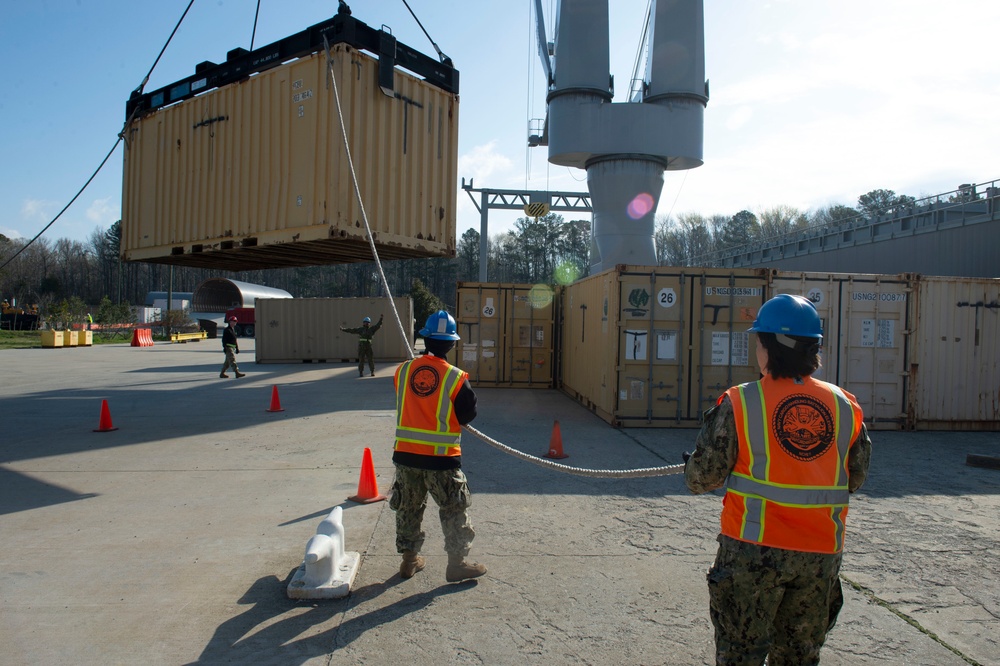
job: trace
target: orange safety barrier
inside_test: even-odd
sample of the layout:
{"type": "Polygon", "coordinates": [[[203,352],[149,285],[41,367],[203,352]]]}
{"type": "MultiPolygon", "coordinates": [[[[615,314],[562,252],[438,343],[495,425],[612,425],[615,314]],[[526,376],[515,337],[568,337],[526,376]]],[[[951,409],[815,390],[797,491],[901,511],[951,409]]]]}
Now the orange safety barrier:
{"type": "Polygon", "coordinates": [[[133,337],[130,344],[134,347],[142,347],[153,346],[153,342],[152,338],[151,329],[147,328],[138,328],[133,330],[133,337]]]}

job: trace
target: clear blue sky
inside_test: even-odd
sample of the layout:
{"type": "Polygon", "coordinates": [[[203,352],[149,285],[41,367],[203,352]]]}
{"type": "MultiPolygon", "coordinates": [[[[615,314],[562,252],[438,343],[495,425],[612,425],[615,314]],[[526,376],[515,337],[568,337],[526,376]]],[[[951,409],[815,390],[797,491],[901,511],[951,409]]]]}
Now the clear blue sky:
{"type": "MultiPolygon", "coordinates": [[[[705,165],[695,170],[668,173],[658,212],[724,214],[787,205],[806,211],[835,203],[854,205],[858,195],[879,187],[918,197],[1000,177],[1000,125],[995,118],[1000,89],[995,50],[1000,4],[987,0],[706,0],[706,67],[712,94],[705,116],[705,165]]],[[[138,86],[187,4],[187,0],[35,0],[3,3],[0,18],[0,234],[32,238],[76,193],[117,139],[129,93],[138,86]]],[[[425,28],[461,72],[459,178],[474,178],[476,187],[587,191],[583,171],[548,165],[544,148],[526,148],[527,119],[544,117],[544,82],[535,52],[531,0],[409,0],[425,28]]],[[[249,47],[257,0],[197,0],[145,88],[150,91],[191,74],[201,60],[223,61],[230,48],[249,47]]],[[[120,218],[122,149],[120,145],[103,172],[44,237],[82,240],[120,218]]],[[[338,6],[335,0],[262,0],[255,45],[267,44],[332,16],[338,6]]],[[[612,68],[620,101],[628,85],[648,0],[611,0],[612,68]]],[[[399,40],[433,57],[435,51],[400,0],[349,1],[355,17],[375,27],[387,25],[399,40]]],[[[458,192],[458,234],[479,226],[479,216],[465,192],[458,192]]],[[[491,234],[508,227],[516,215],[491,213],[491,234]]],[[[544,0],[551,34],[553,0],[544,0]]]]}

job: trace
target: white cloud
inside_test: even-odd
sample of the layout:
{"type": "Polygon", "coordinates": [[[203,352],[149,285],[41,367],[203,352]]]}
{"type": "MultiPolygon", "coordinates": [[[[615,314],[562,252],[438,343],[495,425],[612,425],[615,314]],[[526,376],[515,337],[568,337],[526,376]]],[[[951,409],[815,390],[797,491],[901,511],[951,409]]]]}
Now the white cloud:
{"type": "Polygon", "coordinates": [[[0,233],[10,239],[24,238],[23,234],[17,230],[2,226],[0,226],[0,233]]]}
{"type": "Polygon", "coordinates": [[[103,227],[108,227],[120,218],[120,206],[116,203],[112,205],[113,197],[106,197],[106,198],[94,200],[88,208],[86,212],[87,218],[93,222],[103,227]]]}
{"type": "Polygon", "coordinates": [[[54,201],[35,199],[26,199],[22,201],[21,212],[22,219],[27,222],[49,222],[59,209],[59,204],[54,201]]]}
{"type": "Polygon", "coordinates": [[[512,168],[512,161],[505,155],[496,151],[497,141],[493,140],[486,144],[476,146],[469,152],[464,155],[459,156],[459,173],[463,176],[467,176],[484,182],[503,174],[512,168]]]}

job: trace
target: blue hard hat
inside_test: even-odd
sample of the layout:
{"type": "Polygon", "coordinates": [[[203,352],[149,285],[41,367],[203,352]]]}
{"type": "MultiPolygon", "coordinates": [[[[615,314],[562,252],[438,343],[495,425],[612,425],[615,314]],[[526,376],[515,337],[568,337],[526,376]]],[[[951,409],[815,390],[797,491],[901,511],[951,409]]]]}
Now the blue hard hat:
{"type": "Polygon", "coordinates": [[[448,340],[455,341],[460,340],[457,330],[457,326],[453,317],[447,312],[443,310],[439,310],[429,316],[423,329],[419,330],[419,335],[425,338],[436,340],[448,340]]]}
{"type": "Polygon", "coordinates": [[[363,323],[371,323],[371,319],[370,317],[366,317],[363,319],[363,323]]]}
{"type": "Polygon", "coordinates": [[[770,299],[761,307],[749,332],[762,333],[762,332],[787,335],[823,339],[822,321],[813,303],[804,297],[790,294],[780,294],[770,299]]]}

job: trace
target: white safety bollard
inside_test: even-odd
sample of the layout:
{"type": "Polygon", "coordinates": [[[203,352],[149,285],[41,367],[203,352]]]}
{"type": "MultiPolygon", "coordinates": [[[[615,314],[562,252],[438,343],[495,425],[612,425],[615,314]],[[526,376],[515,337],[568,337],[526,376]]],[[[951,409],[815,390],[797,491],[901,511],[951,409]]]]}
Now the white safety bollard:
{"type": "Polygon", "coordinates": [[[348,595],[359,566],[360,554],[356,552],[345,552],[345,533],[342,520],[343,509],[336,506],[317,528],[317,533],[310,538],[306,545],[304,560],[288,585],[287,592],[288,597],[294,599],[323,599],[342,598],[348,595]]]}

